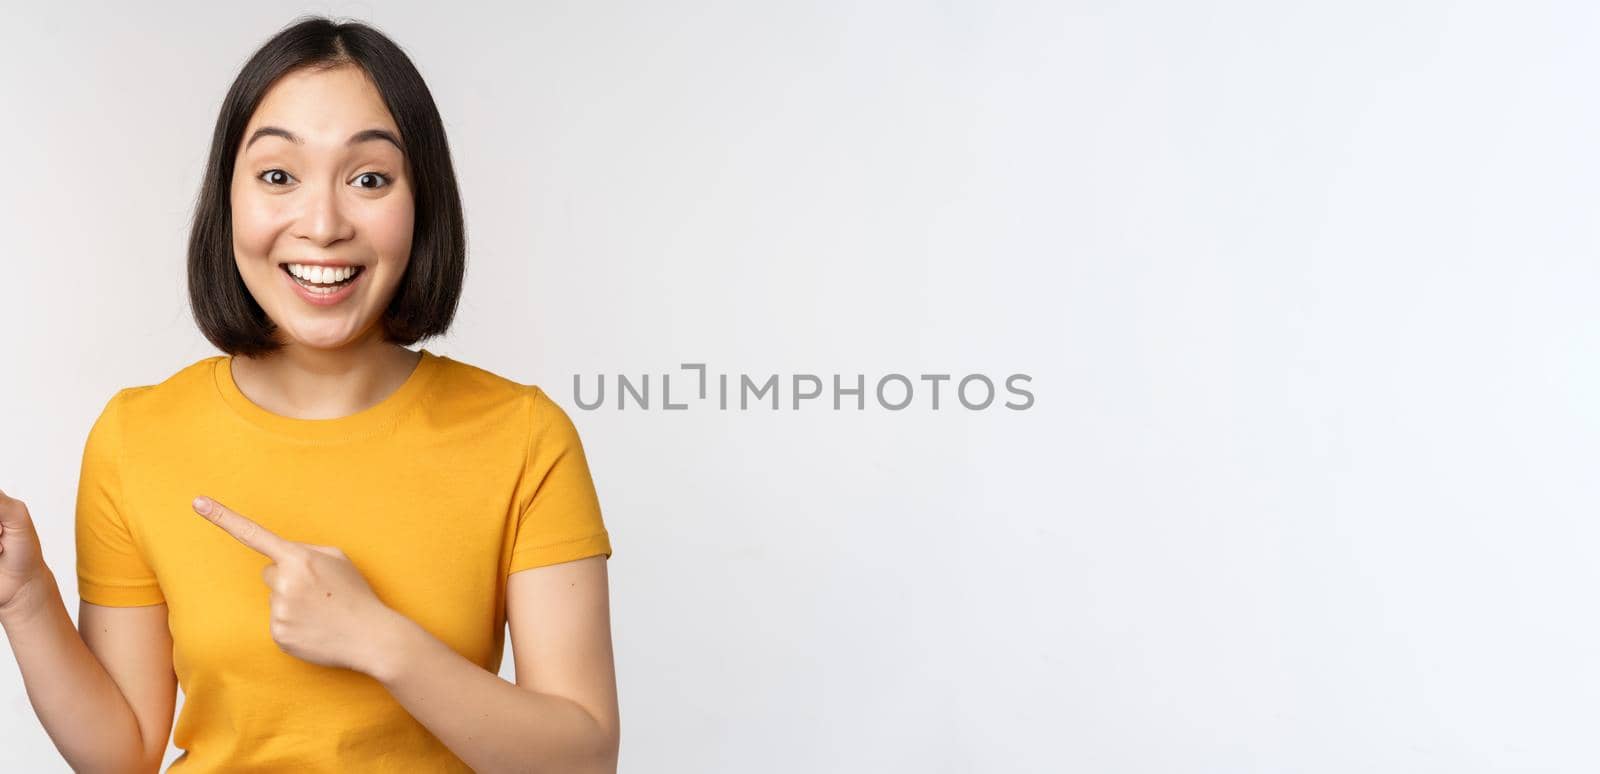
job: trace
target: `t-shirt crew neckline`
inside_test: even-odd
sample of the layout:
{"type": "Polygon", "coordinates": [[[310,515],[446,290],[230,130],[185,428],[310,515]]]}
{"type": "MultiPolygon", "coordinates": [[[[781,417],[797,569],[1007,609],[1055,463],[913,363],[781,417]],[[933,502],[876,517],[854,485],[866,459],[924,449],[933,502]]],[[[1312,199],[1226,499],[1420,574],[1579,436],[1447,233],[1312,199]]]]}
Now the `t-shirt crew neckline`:
{"type": "Polygon", "coordinates": [[[233,355],[224,355],[216,358],[213,365],[214,380],[223,402],[236,414],[248,422],[269,432],[296,440],[322,442],[358,439],[375,434],[394,424],[403,414],[421,400],[440,368],[443,357],[422,348],[419,362],[401,386],[377,404],[350,415],[328,419],[308,419],[288,417],[276,414],[252,402],[239,388],[233,378],[231,367],[233,355]]]}

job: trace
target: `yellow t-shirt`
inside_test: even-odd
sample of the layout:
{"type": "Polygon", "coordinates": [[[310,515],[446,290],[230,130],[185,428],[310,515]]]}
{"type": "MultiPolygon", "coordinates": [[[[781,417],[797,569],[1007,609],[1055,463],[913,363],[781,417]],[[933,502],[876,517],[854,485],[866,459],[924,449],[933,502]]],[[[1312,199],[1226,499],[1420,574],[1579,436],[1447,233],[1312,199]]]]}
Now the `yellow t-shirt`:
{"type": "Polygon", "coordinates": [[[311,664],[281,651],[270,636],[268,588],[260,575],[270,562],[191,509],[191,499],[205,493],[285,539],[342,548],[384,602],[487,671],[498,672],[503,653],[507,575],[522,570],[612,552],[582,445],[568,414],[537,386],[523,385],[422,348],[419,364],[403,385],[379,404],[345,418],[310,420],[278,416],[251,402],[234,383],[228,355],[199,360],[158,384],[122,389],[111,398],[87,435],[76,506],[77,581],[81,599],[105,606],[167,605],[175,672],[185,696],[172,741],[184,751],[169,772],[471,771],[375,680],[359,672],[311,664]]]}

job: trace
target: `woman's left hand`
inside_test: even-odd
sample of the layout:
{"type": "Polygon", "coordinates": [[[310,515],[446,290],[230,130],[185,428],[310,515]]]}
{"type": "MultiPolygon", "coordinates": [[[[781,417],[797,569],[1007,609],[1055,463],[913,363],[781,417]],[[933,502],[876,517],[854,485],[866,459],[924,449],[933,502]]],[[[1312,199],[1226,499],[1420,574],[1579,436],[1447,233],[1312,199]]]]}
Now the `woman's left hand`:
{"type": "Polygon", "coordinates": [[[373,663],[374,632],[396,612],[384,605],[351,560],[339,548],[289,541],[213,500],[202,497],[194,501],[195,510],[248,547],[270,558],[274,562],[265,568],[261,577],[271,590],[269,627],[273,640],[284,652],[311,663],[369,673],[369,665],[373,663]]]}

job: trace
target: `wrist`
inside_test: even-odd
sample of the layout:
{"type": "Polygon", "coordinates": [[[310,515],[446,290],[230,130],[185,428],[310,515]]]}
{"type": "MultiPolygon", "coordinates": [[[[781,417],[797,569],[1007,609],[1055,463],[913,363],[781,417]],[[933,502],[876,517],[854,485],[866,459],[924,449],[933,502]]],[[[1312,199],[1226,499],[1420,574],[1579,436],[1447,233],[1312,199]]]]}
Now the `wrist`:
{"type": "Polygon", "coordinates": [[[391,684],[401,669],[413,633],[416,628],[415,623],[391,608],[385,607],[377,625],[374,629],[374,636],[370,638],[371,648],[362,671],[369,676],[386,685],[391,684]]]}
{"type": "Polygon", "coordinates": [[[10,600],[0,607],[0,626],[8,630],[26,625],[41,617],[53,600],[59,600],[59,589],[53,574],[46,566],[39,574],[22,584],[10,600]]]}

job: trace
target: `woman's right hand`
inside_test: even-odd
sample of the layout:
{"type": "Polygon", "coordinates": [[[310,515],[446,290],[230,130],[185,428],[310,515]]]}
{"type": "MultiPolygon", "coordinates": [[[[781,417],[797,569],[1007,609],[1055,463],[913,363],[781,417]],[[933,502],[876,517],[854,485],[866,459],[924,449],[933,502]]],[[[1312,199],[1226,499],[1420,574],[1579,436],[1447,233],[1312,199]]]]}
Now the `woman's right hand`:
{"type": "Polygon", "coordinates": [[[0,618],[11,615],[29,602],[29,590],[39,588],[47,572],[38,535],[24,501],[12,498],[0,490],[0,618]]]}

